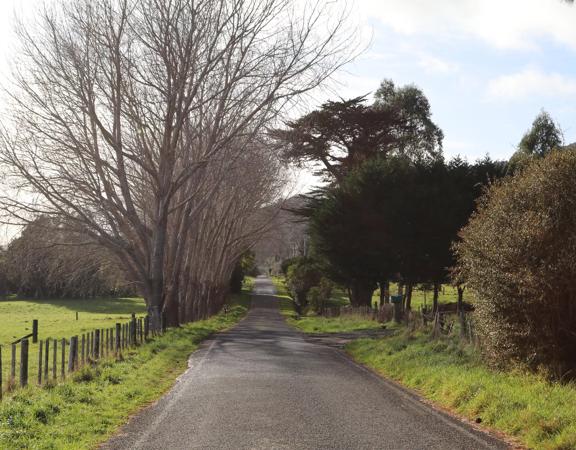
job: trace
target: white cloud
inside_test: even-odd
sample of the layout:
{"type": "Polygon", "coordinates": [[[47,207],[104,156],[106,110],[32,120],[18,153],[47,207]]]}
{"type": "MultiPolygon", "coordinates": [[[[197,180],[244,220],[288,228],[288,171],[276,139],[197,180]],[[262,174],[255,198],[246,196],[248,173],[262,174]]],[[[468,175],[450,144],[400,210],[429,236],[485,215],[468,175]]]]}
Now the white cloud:
{"type": "Polygon", "coordinates": [[[537,38],[547,37],[576,49],[576,7],[559,0],[384,0],[356,0],[359,10],[367,19],[376,19],[396,31],[407,35],[430,34],[451,38],[466,37],[478,38],[498,48],[507,49],[524,49],[537,48],[537,38]]]}
{"type": "Polygon", "coordinates": [[[420,57],[418,64],[421,67],[427,72],[432,73],[440,73],[444,74],[456,72],[459,68],[458,65],[452,62],[436,57],[432,55],[422,54],[420,57]]]}
{"type": "Polygon", "coordinates": [[[576,79],[572,78],[556,73],[547,73],[535,68],[528,68],[516,73],[500,76],[490,81],[487,88],[487,98],[490,100],[519,100],[534,97],[569,97],[576,96],[576,79]]]}

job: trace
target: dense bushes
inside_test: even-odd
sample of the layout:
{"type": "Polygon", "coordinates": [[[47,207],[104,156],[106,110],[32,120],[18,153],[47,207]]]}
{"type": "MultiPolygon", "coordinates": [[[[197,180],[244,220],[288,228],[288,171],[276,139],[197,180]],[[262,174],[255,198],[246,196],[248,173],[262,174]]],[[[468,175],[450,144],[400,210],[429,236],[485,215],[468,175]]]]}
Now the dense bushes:
{"type": "Polygon", "coordinates": [[[515,361],[534,369],[543,369],[557,377],[576,376],[576,151],[553,152],[542,160],[535,161],[525,170],[516,176],[494,185],[480,203],[478,211],[461,233],[462,241],[456,248],[460,270],[469,285],[477,294],[476,313],[484,353],[495,364],[506,365],[515,361]]]}

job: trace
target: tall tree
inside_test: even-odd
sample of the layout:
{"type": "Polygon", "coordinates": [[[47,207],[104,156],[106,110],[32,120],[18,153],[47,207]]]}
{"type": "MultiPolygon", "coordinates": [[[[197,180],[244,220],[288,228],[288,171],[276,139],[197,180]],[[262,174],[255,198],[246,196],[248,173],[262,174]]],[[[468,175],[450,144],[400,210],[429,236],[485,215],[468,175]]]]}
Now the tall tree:
{"type": "Polygon", "coordinates": [[[542,110],[535,118],[530,129],[524,134],[518,145],[517,151],[513,155],[510,160],[510,165],[512,170],[526,166],[532,160],[544,157],[553,150],[562,146],[564,142],[563,134],[560,127],[546,111],[542,110]]]}
{"type": "Polygon", "coordinates": [[[421,91],[413,86],[396,88],[392,81],[385,80],[375,94],[375,102],[371,105],[366,105],[366,97],[359,97],[347,100],[331,101],[324,104],[317,110],[287,124],[287,128],[276,130],[274,134],[286,149],[285,154],[288,159],[299,164],[310,164],[321,165],[317,172],[329,180],[342,181],[349,172],[371,158],[404,155],[414,160],[441,158],[442,141],[443,137],[442,131],[432,122],[429,102],[421,91]]]}
{"type": "MultiPolygon", "coordinates": [[[[96,0],[60,1],[42,12],[37,29],[21,27],[22,56],[12,92],[12,121],[4,123],[0,162],[12,191],[1,198],[2,209],[22,224],[40,214],[55,218],[61,226],[105,247],[117,257],[145,297],[154,325],[166,304],[175,312],[192,281],[180,279],[193,258],[190,254],[199,225],[209,225],[211,237],[223,246],[204,253],[208,261],[196,263],[216,274],[231,273],[233,263],[245,248],[237,248],[245,221],[230,220],[241,184],[236,177],[262,168],[245,164],[243,171],[235,168],[248,160],[244,156],[262,154],[262,130],[276,120],[285,105],[322,83],[350,55],[341,33],[344,23],[341,15],[330,15],[330,2],[319,1],[302,12],[289,0],[173,0],[96,0]]],[[[198,269],[201,292],[210,292],[209,277],[198,269]]],[[[250,206],[243,209],[252,212],[261,192],[254,191],[250,206]]],[[[265,178],[256,175],[255,189],[265,178]]]]}

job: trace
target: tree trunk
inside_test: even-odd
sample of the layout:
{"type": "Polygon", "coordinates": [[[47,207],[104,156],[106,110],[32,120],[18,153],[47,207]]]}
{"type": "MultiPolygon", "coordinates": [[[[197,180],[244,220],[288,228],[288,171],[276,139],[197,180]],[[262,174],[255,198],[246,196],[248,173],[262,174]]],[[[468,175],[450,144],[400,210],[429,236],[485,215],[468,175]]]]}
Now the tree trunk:
{"type": "Polygon", "coordinates": [[[388,280],[384,280],[386,281],[382,281],[379,283],[380,291],[380,307],[382,307],[385,303],[389,303],[390,302],[389,295],[390,284],[388,280]]]}
{"type": "Polygon", "coordinates": [[[457,312],[459,313],[463,313],[463,296],[465,288],[464,286],[458,284],[457,289],[458,296],[457,301],[457,312]]]}
{"type": "Polygon", "coordinates": [[[372,300],[372,295],[374,291],[374,287],[372,283],[367,282],[356,281],[352,283],[351,290],[351,302],[352,306],[371,306],[372,300]]]}
{"type": "MultiPolygon", "coordinates": [[[[151,325],[154,329],[160,329],[161,323],[161,314],[163,310],[164,300],[164,258],[167,230],[167,219],[165,215],[162,215],[156,224],[154,231],[153,229],[152,249],[150,263],[150,297],[148,300],[148,312],[150,317],[151,325]]],[[[158,204],[158,209],[161,207],[158,204]]]]}
{"type": "Polygon", "coordinates": [[[405,306],[405,310],[410,311],[411,309],[411,303],[413,288],[413,283],[409,282],[406,286],[405,306]]]}
{"type": "Polygon", "coordinates": [[[438,308],[438,303],[440,286],[439,283],[434,283],[433,288],[433,301],[432,310],[434,314],[437,312],[438,308]]]}

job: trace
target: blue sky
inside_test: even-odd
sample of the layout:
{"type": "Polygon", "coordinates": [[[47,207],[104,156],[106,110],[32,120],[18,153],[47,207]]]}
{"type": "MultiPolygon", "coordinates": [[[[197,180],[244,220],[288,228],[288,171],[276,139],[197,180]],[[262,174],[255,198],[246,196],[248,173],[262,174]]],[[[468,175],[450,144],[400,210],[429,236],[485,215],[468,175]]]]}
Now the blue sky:
{"type": "Polygon", "coordinates": [[[568,143],[576,140],[576,8],[556,0],[358,0],[351,6],[365,36],[371,34],[371,45],[361,56],[336,76],[342,84],[338,91],[340,95],[349,97],[374,92],[382,78],[390,78],[399,85],[414,83],[422,89],[430,100],[434,119],[445,133],[444,151],[447,157],[459,154],[473,160],[487,154],[498,159],[508,158],[536,115],[544,108],[561,125],[568,143]]]}

